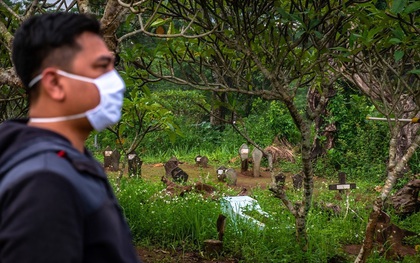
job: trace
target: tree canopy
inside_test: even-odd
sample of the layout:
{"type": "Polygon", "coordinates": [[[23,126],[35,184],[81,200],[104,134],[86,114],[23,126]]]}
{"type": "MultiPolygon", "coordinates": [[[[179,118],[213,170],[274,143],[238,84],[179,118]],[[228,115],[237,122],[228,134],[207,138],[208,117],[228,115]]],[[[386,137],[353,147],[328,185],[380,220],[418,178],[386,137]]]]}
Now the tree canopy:
{"type": "MultiPolygon", "coordinates": [[[[388,196],[399,175],[403,174],[411,157],[420,143],[419,127],[414,120],[410,125],[397,119],[404,118],[417,119],[420,105],[419,68],[419,22],[420,2],[411,0],[377,1],[337,1],[331,0],[291,1],[262,0],[254,1],[214,0],[210,1],[176,0],[143,0],[136,2],[106,1],[103,9],[98,1],[77,0],[72,2],[60,1],[50,4],[45,1],[7,3],[0,0],[1,64],[0,73],[2,120],[14,116],[21,116],[25,113],[24,94],[12,68],[10,57],[13,32],[24,19],[34,14],[62,10],[96,14],[101,21],[105,40],[109,47],[121,60],[120,70],[124,70],[126,80],[133,86],[125,104],[125,120],[113,131],[119,136],[119,130],[131,128],[149,117],[150,123],[137,129],[136,137],[142,137],[144,130],[164,128],[174,132],[168,113],[145,96],[150,85],[162,81],[212,93],[212,102],[203,106],[213,117],[240,130],[240,108],[250,97],[282,102],[300,134],[300,150],[305,189],[299,202],[291,203],[277,177],[277,171],[273,170],[271,190],[283,203],[296,218],[296,235],[304,250],[307,246],[306,219],[312,203],[314,166],[318,155],[315,150],[320,144],[318,138],[322,135],[329,100],[336,94],[338,81],[344,82],[366,95],[388,122],[390,134],[389,155],[386,186],[375,204],[368,227],[364,246],[357,260],[364,262],[370,251],[372,228],[384,201],[388,196]],[[297,100],[298,94],[307,94],[305,102],[297,100]]],[[[248,136],[249,141],[257,148],[263,149],[248,136]]],[[[138,145],[138,140],[131,147],[138,145]]]]}

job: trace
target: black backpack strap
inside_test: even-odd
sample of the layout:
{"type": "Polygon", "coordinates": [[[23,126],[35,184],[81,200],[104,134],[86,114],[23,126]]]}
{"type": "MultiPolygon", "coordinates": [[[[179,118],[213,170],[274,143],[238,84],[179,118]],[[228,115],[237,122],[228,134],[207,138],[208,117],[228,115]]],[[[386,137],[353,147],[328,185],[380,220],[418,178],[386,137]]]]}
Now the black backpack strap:
{"type": "Polygon", "coordinates": [[[97,193],[101,192],[103,184],[110,189],[103,168],[97,163],[93,163],[93,159],[87,157],[82,154],[65,142],[55,141],[38,140],[27,147],[16,152],[3,166],[0,171],[0,196],[17,182],[24,178],[33,171],[50,171],[64,178],[75,187],[83,200],[82,205],[85,212],[89,213],[96,210],[102,204],[105,199],[106,195],[101,195],[97,196],[97,193]],[[102,180],[102,184],[97,184],[98,180],[102,180]],[[45,162],[50,163],[46,168],[45,162]],[[46,160],[45,158],[51,158],[46,160]]]}
{"type": "Polygon", "coordinates": [[[44,140],[39,140],[27,143],[28,146],[24,147],[11,156],[7,161],[3,162],[0,168],[0,179],[9,171],[17,165],[22,162],[26,160],[34,157],[38,155],[49,151],[52,152],[57,152],[59,155],[69,150],[69,147],[65,144],[57,140],[46,141],[44,140]]]}

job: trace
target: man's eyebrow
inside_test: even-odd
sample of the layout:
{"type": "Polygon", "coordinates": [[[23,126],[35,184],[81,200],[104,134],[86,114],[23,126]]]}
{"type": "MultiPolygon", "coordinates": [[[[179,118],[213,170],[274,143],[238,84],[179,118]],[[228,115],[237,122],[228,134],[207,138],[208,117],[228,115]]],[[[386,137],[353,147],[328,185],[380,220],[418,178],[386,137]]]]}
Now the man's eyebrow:
{"type": "Polygon", "coordinates": [[[99,57],[94,61],[97,63],[99,62],[100,64],[100,62],[113,63],[114,59],[112,55],[103,55],[99,57]]]}

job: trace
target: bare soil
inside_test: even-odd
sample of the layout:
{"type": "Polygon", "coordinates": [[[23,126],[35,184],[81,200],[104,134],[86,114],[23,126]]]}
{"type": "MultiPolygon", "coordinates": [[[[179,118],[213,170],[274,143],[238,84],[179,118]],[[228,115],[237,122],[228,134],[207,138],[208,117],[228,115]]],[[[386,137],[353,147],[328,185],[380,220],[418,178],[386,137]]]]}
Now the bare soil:
{"type": "MultiPolygon", "coordinates": [[[[255,187],[259,187],[264,188],[268,186],[271,181],[271,176],[269,171],[265,168],[261,168],[260,175],[259,177],[253,177],[252,171],[252,167],[247,171],[241,174],[240,168],[235,168],[238,175],[237,185],[233,188],[242,189],[243,187],[251,189],[255,187]]],[[[195,182],[197,181],[206,182],[210,181],[214,183],[218,183],[217,176],[217,167],[209,166],[205,168],[196,166],[197,165],[184,162],[178,166],[183,170],[189,175],[188,182],[195,182]]],[[[165,176],[165,170],[162,163],[155,164],[147,164],[142,166],[142,178],[154,181],[159,181],[162,176],[165,176]]]]}

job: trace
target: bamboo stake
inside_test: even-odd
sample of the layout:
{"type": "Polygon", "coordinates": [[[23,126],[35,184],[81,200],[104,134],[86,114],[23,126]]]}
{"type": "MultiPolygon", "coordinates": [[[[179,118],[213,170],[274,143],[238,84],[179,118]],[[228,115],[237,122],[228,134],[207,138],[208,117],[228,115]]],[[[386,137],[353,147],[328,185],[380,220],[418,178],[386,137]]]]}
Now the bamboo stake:
{"type": "Polygon", "coordinates": [[[372,117],[367,116],[366,118],[367,120],[371,120],[388,121],[399,121],[403,122],[420,123],[419,118],[405,119],[388,118],[372,117]]]}

